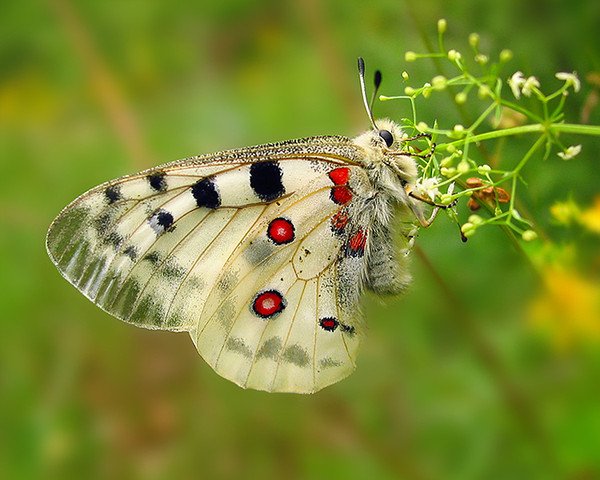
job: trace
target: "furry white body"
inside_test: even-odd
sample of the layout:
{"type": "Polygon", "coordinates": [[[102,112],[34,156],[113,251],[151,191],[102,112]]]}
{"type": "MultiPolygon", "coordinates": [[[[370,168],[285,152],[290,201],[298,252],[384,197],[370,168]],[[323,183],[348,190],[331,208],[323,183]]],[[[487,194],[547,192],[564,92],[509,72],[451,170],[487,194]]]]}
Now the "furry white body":
{"type": "Polygon", "coordinates": [[[399,293],[409,280],[404,257],[398,257],[394,243],[392,221],[397,214],[409,216],[416,208],[406,193],[416,182],[417,168],[413,158],[397,154],[403,132],[390,120],[380,120],[378,127],[392,134],[394,141],[389,147],[376,130],[370,130],[352,140],[345,137],[317,137],[222,152],[185,159],[111,181],[90,190],[66,207],[52,224],[47,235],[47,251],[63,276],[98,306],[122,320],[147,328],[189,332],[201,356],[221,375],[243,387],[271,391],[312,393],[345,377],[355,368],[356,353],[363,330],[359,302],[364,286],[377,293],[399,293]]]}

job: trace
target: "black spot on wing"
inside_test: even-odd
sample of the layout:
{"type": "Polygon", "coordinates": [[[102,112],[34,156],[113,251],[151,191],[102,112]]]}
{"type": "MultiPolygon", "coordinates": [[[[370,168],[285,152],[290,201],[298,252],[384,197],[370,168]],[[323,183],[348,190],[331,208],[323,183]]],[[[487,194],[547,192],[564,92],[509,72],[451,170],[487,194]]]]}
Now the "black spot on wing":
{"type": "Polygon", "coordinates": [[[176,280],[181,278],[186,274],[186,269],[179,265],[173,258],[169,258],[164,262],[159,271],[162,276],[169,280],[176,280]]]}
{"type": "Polygon", "coordinates": [[[211,178],[204,178],[193,185],[191,189],[192,194],[196,201],[198,207],[204,207],[212,209],[215,209],[219,207],[221,203],[221,199],[215,183],[211,178]]]}
{"type": "Polygon", "coordinates": [[[112,231],[109,233],[104,237],[103,238],[103,242],[108,245],[112,245],[115,250],[119,250],[120,249],[122,245],[124,240],[122,236],[115,231],[112,231]]]}
{"type": "Polygon", "coordinates": [[[277,161],[266,161],[252,164],[250,168],[250,185],[256,195],[264,202],[270,202],[280,197],[286,192],[282,180],[282,171],[277,161]]]}
{"type": "Polygon", "coordinates": [[[287,361],[300,367],[306,367],[309,363],[310,359],[306,350],[299,345],[297,343],[286,348],[282,356],[283,360],[287,361]]]}
{"type": "Polygon", "coordinates": [[[130,245],[123,250],[123,254],[127,256],[133,261],[135,262],[137,258],[138,252],[137,254],[137,250],[134,246],[130,245]]]}
{"type": "Polygon", "coordinates": [[[112,221],[112,215],[108,212],[104,212],[93,219],[93,225],[98,234],[102,235],[108,230],[111,225],[112,221]]]}
{"type": "Polygon", "coordinates": [[[351,336],[352,336],[355,334],[355,330],[354,326],[349,325],[342,323],[340,323],[340,327],[341,326],[343,332],[351,336]]]}
{"type": "Polygon", "coordinates": [[[147,260],[149,262],[153,265],[159,264],[160,260],[160,256],[158,252],[154,251],[153,251],[151,252],[150,252],[144,256],[143,260],[147,260]]]}
{"type": "Polygon", "coordinates": [[[147,179],[152,189],[158,192],[166,191],[167,186],[165,177],[165,173],[159,172],[147,176],[147,179]]]}
{"type": "Polygon", "coordinates": [[[282,347],[282,342],[281,338],[277,337],[271,337],[263,343],[256,355],[256,359],[264,358],[268,358],[275,359],[278,355],[282,347]]]}
{"type": "Polygon", "coordinates": [[[251,264],[256,266],[260,264],[273,254],[274,250],[274,245],[269,241],[265,238],[259,238],[258,240],[252,241],[244,251],[244,254],[246,258],[251,264]]]}
{"type": "Polygon", "coordinates": [[[108,187],[107,187],[104,192],[105,196],[108,201],[109,205],[114,203],[122,198],[122,195],[120,191],[120,187],[117,185],[112,185],[108,187]]]}
{"type": "Polygon", "coordinates": [[[167,231],[172,231],[173,227],[174,220],[173,215],[169,212],[163,209],[159,209],[152,214],[148,219],[148,223],[157,235],[160,235],[167,231]]]}
{"type": "Polygon", "coordinates": [[[160,211],[157,216],[157,218],[158,224],[162,226],[165,230],[169,229],[172,225],[174,220],[172,214],[166,211],[160,211]]]}

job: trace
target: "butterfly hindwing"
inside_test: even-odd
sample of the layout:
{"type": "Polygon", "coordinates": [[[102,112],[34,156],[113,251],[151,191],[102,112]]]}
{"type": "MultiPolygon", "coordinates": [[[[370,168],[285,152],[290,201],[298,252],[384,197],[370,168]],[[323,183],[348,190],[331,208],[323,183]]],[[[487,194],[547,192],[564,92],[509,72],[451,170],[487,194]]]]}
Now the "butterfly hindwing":
{"type": "MultiPolygon", "coordinates": [[[[254,229],[238,246],[209,295],[201,313],[197,331],[191,334],[201,355],[218,373],[242,386],[271,391],[313,392],[344,377],[353,370],[357,340],[358,315],[356,305],[339,305],[338,270],[345,260],[344,247],[347,238],[332,226],[332,218],[343,208],[331,199],[332,181],[325,175],[320,175],[312,182],[277,205],[273,204],[254,229]]],[[[360,280],[358,276],[342,288],[358,289],[360,280]]]]}

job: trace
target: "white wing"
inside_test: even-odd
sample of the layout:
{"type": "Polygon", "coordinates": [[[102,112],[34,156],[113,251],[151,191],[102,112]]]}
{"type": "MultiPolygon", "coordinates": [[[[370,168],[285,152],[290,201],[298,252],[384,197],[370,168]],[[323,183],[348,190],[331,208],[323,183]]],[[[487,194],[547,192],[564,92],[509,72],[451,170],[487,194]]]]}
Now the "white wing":
{"type": "MultiPolygon", "coordinates": [[[[149,328],[189,331],[201,355],[221,375],[245,387],[274,391],[313,392],[351,373],[358,343],[357,302],[363,258],[348,254],[348,243],[356,227],[351,223],[352,202],[343,195],[348,188],[335,183],[327,174],[341,165],[350,166],[360,153],[344,137],[328,137],[256,147],[177,162],[104,184],[84,194],[66,208],[52,224],[47,237],[47,250],[64,277],[101,308],[125,321],[149,328]],[[277,294],[281,296],[281,311],[269,316],[277,294]],[[343,211],[346,219],[345,229],[331,224],[343,211]],[[341,187],[341,195],[342,202],[332,193],[341,187]]],[[[363,171],[351,166],[353,180],[365,182],[363,171]]]]}

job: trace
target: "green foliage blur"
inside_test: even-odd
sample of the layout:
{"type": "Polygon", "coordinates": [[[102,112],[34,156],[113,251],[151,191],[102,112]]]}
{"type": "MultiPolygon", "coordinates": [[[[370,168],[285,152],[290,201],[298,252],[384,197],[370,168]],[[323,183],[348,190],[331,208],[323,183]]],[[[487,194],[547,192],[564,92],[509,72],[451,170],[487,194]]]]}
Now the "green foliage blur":
{"type": "MultiPolygon", "coordinates": [[[[597,137],[564,138],[566,145],[583,144],[582,154],[568,163],[556,157],[528,162],[522,209],[543,235],[530,245],[513,245],[501,229],[486,228],[462,245],[456,225],[443,216],[429,229],[421,230],[413,260],[414,283],[404,297],[381,300],[368,295],[364,304],[369,330],[353,376],[311,397],[244,391],[215,374],[197,354],[188,335],[145,331],[119,322],[95,307],[61,278],[44,252],[45,230],[61,208],[85,190],[108,179],[189,155],[317,134],[356,134],[369,127],[359,93],[355,57],[364,56],[369,71],[379,67],[385,74],[381,94],[402,95],[404,69],[425,83],[438,73],[404,63],[405,50],[425,51],[435,43],[437,19],[447,18],[446,47],[466,50],[468,34],[478,31],[482,48],[495,54],[508,47],[515,53],[503,78],[519,70],[538,77],[542,85],[556,83],[555,73],[577,71],[583,83],[581,92],[568,98],[567,121],[600,125],[600,1],[566,1],[378,0],[368,2],[301,0],[294,2],[225,0],[209,2],[36,0],[3,2],[0,20],[0,140],[2,165],[0,259],[0,478],[171,479],[175,478],[510,479],[600,479],[600,211],[597,137]],[[569,221],[569,207],[588,221],[569,221]]],[[[419,121],[460,123],[460,113],[449,97],[419,105],[419,121]]],[[[411,116],[409,102],[376,102],[376,115],[398,119],[411,116]]],[[[516,138],[504,147],[504,159],[524,155],[527,139],[516,138]]],[[[457,209],[462,222],[471,214],[462,202],[457,209]]]]}

